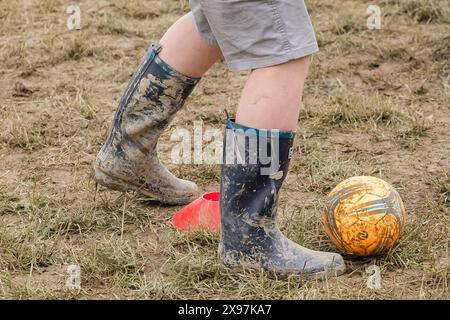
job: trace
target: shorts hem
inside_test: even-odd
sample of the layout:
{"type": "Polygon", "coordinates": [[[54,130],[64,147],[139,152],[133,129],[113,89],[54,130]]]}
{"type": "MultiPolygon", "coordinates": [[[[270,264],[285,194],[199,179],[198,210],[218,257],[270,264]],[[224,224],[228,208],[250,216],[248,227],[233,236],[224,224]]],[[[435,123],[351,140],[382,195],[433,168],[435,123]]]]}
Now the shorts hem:
{"type": "Polygon", "coordinates": [[[201,32],[199,28],[196,20],[195,13],[191,11],[192,21],[195,27],[197,32],[205,42],[211,45],[218,45],[218,43],[214,36],[213,35],[209,36],[208,37],[205,33],[201,32]]]}
{"type": "Polygon", "coordinates": [[[319,51],[318,44],[314,44],[309,46],[291,50],[285,54],[267,59],[265,58],[250,59],[242,60],[229,61],[228,64],[230,69],[234,71],[238,71],[254,69],[268,67],[281,64],[289,61],[308,56],[319,51]]]}

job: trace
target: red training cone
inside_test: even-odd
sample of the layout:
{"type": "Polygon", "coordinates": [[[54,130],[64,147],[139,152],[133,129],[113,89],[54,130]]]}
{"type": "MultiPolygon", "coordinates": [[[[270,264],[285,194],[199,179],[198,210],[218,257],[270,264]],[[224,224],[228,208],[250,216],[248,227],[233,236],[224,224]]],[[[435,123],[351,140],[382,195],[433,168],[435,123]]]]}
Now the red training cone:
{"type": "Polygon", "coordinates": [[[208,231],[218,232],[220,224],[219,192],[206,193],[201,197],[183,208],[174,215],[172,219],[172,222],[176,229],[180,231],[191,231],[197,229],[210,230],[208,231]]]}

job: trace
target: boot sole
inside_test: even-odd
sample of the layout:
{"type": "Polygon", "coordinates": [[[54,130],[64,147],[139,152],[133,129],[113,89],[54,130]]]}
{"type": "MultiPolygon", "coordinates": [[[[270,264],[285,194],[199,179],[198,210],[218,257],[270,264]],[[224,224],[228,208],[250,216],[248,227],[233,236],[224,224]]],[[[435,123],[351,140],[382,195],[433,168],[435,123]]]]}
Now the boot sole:
{"type": "Polygon", "coordinates": [[[282,279],[286,279],[290,277],[301,280],[316,280],[323,281],[331,277],[337,277],[344,274],[346,270],[345,264],[340,266],[331,268],[327,268],[323,271],[314,273],[300,272],[302,273],[294,273],[274,271],[264,269],[260,267],[253,266],[231,265],[220,261],[220,266],[223,270],[236,272],[243,271],[256,271],[260,272],[262,271],[266,274],[271,278],[282,279]]]}
{"type": "Polygon", "coordinates": [[[196,199],[196,195],[187,198],[185,197],[181,198],[171,197],[169,198],[156,195],[142,188],[142,186],[138,186],[122,179],[118,178],[106,173],[101,169],[95,165],[94,169],[95,173],[95,179],[97,183],[105,187],[118,191],[126,192],[129,191],[135,191],[141,194],[146,197],[145,201],[146,200],[156,201],[162,203],[172,205],[181,205],[189,203],[196,199]]]}
{"type": "Polygon", "coordinates": [[[304,274],[309,278],[315,280],[320,280],[322,281],[327,279],[328,278],[333,277],[337,277],[344,274],[346,270],[346,269],[345,265],[342,265],[342,266],[330,268],[325,268],[327,269],[321,272],[309,274],[304,274]]]}

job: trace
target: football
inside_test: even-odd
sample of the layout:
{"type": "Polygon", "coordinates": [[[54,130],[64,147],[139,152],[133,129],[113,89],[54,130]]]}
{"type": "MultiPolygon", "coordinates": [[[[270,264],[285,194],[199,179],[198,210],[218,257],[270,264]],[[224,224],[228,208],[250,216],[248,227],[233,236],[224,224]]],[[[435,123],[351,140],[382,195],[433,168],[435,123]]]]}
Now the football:
{"type": "Polygon", "coordinates": [[[346,253],[361,256],[377,255],[387,251],[397,242],[404,228],[406,220],[406,215],[403,203],[397,191],[387,182],[378,178],[367,176],[358,176],[347,179],[336,186],[326,198],[322,218],[325,230],[328,236],[337,247],[346,253]]]}

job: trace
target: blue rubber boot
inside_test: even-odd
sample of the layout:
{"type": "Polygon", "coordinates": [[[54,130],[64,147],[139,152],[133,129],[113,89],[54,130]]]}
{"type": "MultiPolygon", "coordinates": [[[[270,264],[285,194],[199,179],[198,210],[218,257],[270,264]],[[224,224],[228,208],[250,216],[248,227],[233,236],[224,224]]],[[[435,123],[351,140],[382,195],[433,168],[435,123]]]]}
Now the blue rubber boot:
{"type": "Polygon", "coordinates": [[[146,198],[168,204],[186,204],[198,198],[198,188],[194,183],[174,177],[159,160],[156,149],[158,138],[162,134],[177,111],[181,109],[185,101],[200,79],[187,77],[173,69],[157,56],[162,47],[156,43],[149,50],[131,80],[121,100],[113,121],[113,125],[108,138],[99,153],[94,166],[96,182],[110,188],[123,191],[132,190],[137,191],[146,198]]]}
{"type": "Polygon", "coordinates": [[[303,247],[286,238],[280,231],[276,223],[278,195],[287,174],[292,151],[294,132],[269,131],[253,129],[239,125],[229,118],[224,143],[224,158],[221,174],[221,197],[220,201],[221,219],[221,233],[219,249],[219,258],[221,263],[228,267],[248,268],[267,271],[281,277],[292,275],[319,278],[330,276],[337,276],[345,272],[345,264],[343,259],[339,254],[315,251],[303,247]]]}

